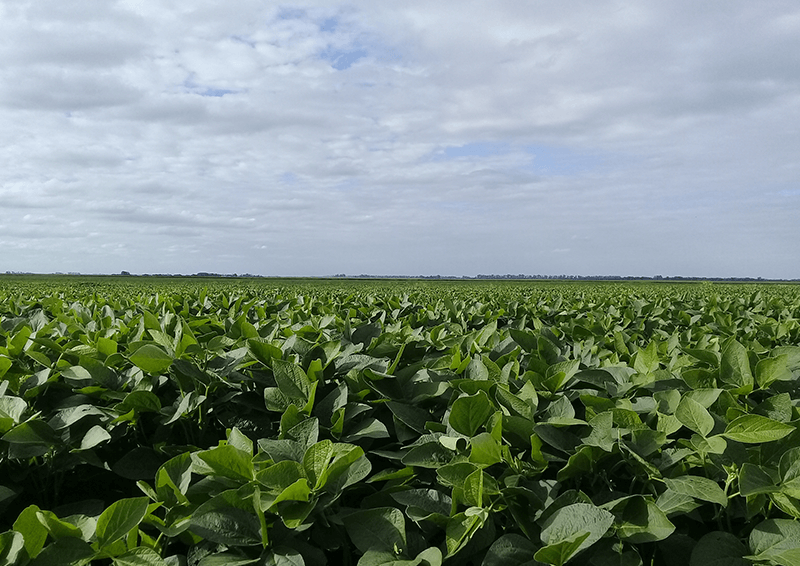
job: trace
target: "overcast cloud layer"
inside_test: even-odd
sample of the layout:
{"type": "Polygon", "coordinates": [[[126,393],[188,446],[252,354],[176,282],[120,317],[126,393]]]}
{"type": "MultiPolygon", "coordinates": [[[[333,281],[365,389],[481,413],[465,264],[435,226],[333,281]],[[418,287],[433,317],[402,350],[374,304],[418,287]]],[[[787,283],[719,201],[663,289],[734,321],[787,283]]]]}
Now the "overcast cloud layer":
{"type": "Polygon", "coordinates": [[[271,275],[500,273],[800,277],[800,8],[796,1],[506,1],[303,2],[279,6],[262,0],[169,2],[157,0],[2,0],[0,10],[0,271],[179,273],[206,271],[271,275]]]}

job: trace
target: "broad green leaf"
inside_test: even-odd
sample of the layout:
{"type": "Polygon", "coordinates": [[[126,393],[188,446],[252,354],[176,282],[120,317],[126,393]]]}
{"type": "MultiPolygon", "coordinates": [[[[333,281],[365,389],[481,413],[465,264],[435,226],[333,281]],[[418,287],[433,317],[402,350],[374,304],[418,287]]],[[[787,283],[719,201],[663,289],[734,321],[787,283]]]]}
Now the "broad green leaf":
{"type": "Polygon", "coordinates": [[[236,448],[252,457],[254,452],[254,446],[252,440],[245,435],[237,428],[233,427],[228,434],[228,444],[236,448]]]}
{"type": "Polygon", "coordinates": [[[4,435],[1,440],[14,444],[20,444],[33,445],[47,447],[53,446],[55,442],[55,437],[54,430],[44,421],[37,419],[32,419],[15,427],[4,435]]]}
{"type": "Polygon", "coordinates": [[[302,555],[296,549],[280,546],[275,548],[271,555],[267,560],[265,566],[305,566],[305,562],[302,555]]]}
{"type": "Polygon", "coordinates": [[[689,397],[684,396],[681,400],[674,414],[682,424],[688,428],[706,437],[712,430],[714,426],[714,419],[707,410],[701,404],[689,397]]]}
{"type": "Polygon", "coordinates": [[[439,481],[442,485],[450,487],[463,488],[464,482],[468,476],[476,470],[480,469],[478,465],[467,462],[458,462],[439,467],[437,470],[437,476],[439,481]]]}
{"type": "Polygon", "coordinates": [[[610,512],[587,503],[575,503],[561,508],[547,518],[542,525],[541,540],[548,546],[555,546],[566,542],[569,553],[565,560],[590,546],[603,537],[614,521],[614,517],[610,512]],[[579,545],[572,544],[579,539],[579,545]]]}
{"type": "Polygon", "coordinates": [[[410,509],[416,509],[428,514],[438,514],[444,516],[449,516],[452,504],[452,499],[447,495],[437,490],[420,488],[394,492],[390,496],[401,505],[405,505],[410,509]]]}
{"type": "Polygon", "coordinates": [[[659,364],[658,351],[658,345],[655,341],[651,341],[645,349],[638,350],[634,363],[634,368],[638,373],[645,374],[650,373],[658,369],[659,364]]]}
{"type": "Polygon", "coordinates": [[[465,480],[463,486],[464,496],[468,505],[479,507],[485,507],[488,500],[492,495],[499,495],[500,491],[494,479],[482,470],[477,470],[468,476],[465,480]]]}
{"type": "Polygon", "coordinates": [[[779,473],[781,480],[781,491],[787,495],[796,499],[800,499],[800,447],[796,446],[788,450],[781,456],[779,464],[779,473]]]}
{"type": "Polygon", "coordinates": [[[136,413],[150,412],[159,412],[161,409],[161,403],[159,398],[153,393],[149,391],[137,390],[128,394],[120,404],[114,408],[122,413],[126,413],[133,409],[136,413]]]}
{"type": "Polygon", "coordinates": [[[501,462],[502,458],[501,445],[490,433],[482,433],[470,439],[471,448],[469,461],[475,463],[487,466],[501,462]]]}
{"type": "Polygon", "coordinates": [[[113,562],[114,566],[168,566],[162,557],[152,549],[145,547],[136,547],[121,555],[114,557],[113,562]]]}
{"type": "Polygon", "coordinates": [[[290,485],[294,483],[305,476],[301,463],[289,460],[285,460],[276,463],[266,469],[259,471],[256,475],[256,480],[268,489],[272,491],[280,492],[290,485]]]}
{"type": "Polygon", "coordinates": [[[394,401],[389,401],[386,405],[395,417],[408,427],[420,434],[425,434],[425,423],[431,419],[431,414],[427,411],[421,408],[411,405],[394,401]]]}
{"type": "Polygon", "coordinates": [[[34,510],[35,514],[41,525],[43,525],[49,534],[55,541],[63,538],[81,538],[83,535],[81,530],[76,526],[57,517],[53,512],[45,510],[34,510]]]}
{"type": "Polygon", "coordinates": [[[228,546],[253,546],[262,544],[261,524],[255,513],[251,502],[242,500],[237,494],[235,490],[229,490],[216,495],[198,507],[192,515],[189,529],[194,533],[212,542],[228,546]]]}
{"type": "Polygon", "coordinates": [[[769,519],[758,524],[751,532],[749,539],[750,549],[753,555],[745,557],[760,561],[769,560],[782,566],[795,566],[800,565],[800,522],[784,519],[769,519]]]}
{"type": "Polygon", "coordinates": [[[747,550],[737,537],[730,533],[718,531],[714,531],[703,536],[695,546],[692,552],[689,566],[748,566],[752,563],[743,558],[747,550]]]}
{"type": "Polygon", "coordinates": [[[192,459],[190,453],[185,453],[174,457],[165,463],[158,469],[155,479],[155,488],[160,500],[164,502],[167,506],[172,506],[178,503],[187,504],[188,500],[186,494],[191,481],[192,459]]]}
{"type": "Polygon", "coordinates": [[[590,536],[590,532],[580,532],[556,543],[550,544],[538,550],[534,555],[534,559],[539,562],[549,564],[556,566],[561,566],[571,559],[572,557],[580,551],[581,547],[590,536]]]}
{"type": "Polygon", "coordinates": [[[34,558],[37,556],[44,546],[48,533],[47,529],[38,518],[37,513],[41,510],[35,505],[30,505],[23,510],[18,516],[13,525],[13,530],[21,534],[24,538],[24,543],[25,549],[29,557],[34,558]]]}
{"type": "Polygon", "coordinates": [[[0,356],[0,378],[2,378],[13,365],[13,361],[5,356],[0,356]]]}
{"type": "Polygon", "coordinates": [[[767,398],[753,409],[753,413],[761,415],[780,422],[786,423],[792,420],[792,410],[793,406],[791,396],[787,393],[783,393],[767,398]]]}
{"type": "Polygon", "coordinates": [[[147,373],[156,374],[161,374],[169,368],[173,361],[173,357],[168,354],[158,346],[151,344],[145,344],[129,356],[132,363],[147,373]]]}
{"type": "Polygon", "coordinates": [[[734,393],[745,394],[749,394],[753,389],[754,380],[750,367],[748,355],[746,348],[733,338],[730,338],[721,345],[720,379],[722,383],[728,386],[734,393]]]}
{"type": "Polygon", "coordinates": [[[258,339],[248,339],[247,344],[248,352],[257,360],[268,367],[272,367],[272,361],[276,359],[278,360],[282,359],[282,352],[279,348],[268,343],[263,342],[258,339]]]}
{"type": "Polygon", "coordinates": [[[366,457],[361,447],[345,444],[334,444],[333,459],[320,478],[320,485],[324,486],[325,490],[332,493],[337,493],[349,486],[364,479],[370,472],[372,468],[370,462],[366,457]]]}
{"type": "Polygon", "coordinates": [[[245,452],[231,445],[222,445],[206,451],[194,453],[193,456],[201,460],[207,466],[211,469],[213,474],[226,477],[240,481],[249,481],[253,479],[254,472],[251,457],[245,452]]]}
{"type": "Polygon", "coordinates": [[[742,496],[749,496],[761,493],[770,493],[776,489],[774,481],[770,475],[759,466],[746,461],[742,466],[738,476],[739,486],[739,491],[742,496]]]}
{"type": "Polygon", "coordinates": [[[23,535],[15,530],[0,533],[0,564],[4,565],[10,565],[18,563],[22,556],[25,547],[23,535]]]}
{"type": "Polygon", "coordinates": [[[638,544],[654,542],[666,539],[675,531],[675,527],[660,508],[653,502],[640,496],[634,496],[625,503],[621,517],[621,521],[617,528],[617,534],[621,539],[633,544],[638,544]]]}
{"type": "Polygon", "coordinates": [[[454,456],[452,451],[447,449],[439,441],[431,441],[413,448],[401,458],[401,462],[407,466],[412,466],[436,469],[450,462],[454,456]]]}
{"type": "Polygon", "coordinates": [[[363,553],[372,550],[400,553],[405,551],[406,539],[405,522],[403,514],[400,510],[392,507],[385,507],[358,511],[344,517],[344,523],[348,534],[356,548],[363,553]]]}
{"type": "Polygon", "coordinates": [[[98,518],[96,530],[97,541],[101,548],[108,546],[123,537],[132,529],[140,523],[147,513],[149,501],[147,497],[120,499],[110,505],[98,518]]]}
{"type": "Polygon", "coordinates": [[[788,364],[788,356],[784,354],[780,356],[768,358],[759,361],[756,367],[756,381],[761,389],[765,389],[777,381],[788,381],[792,379],[792,373],[789,369],[788,364]]]}
{"type": "Polygon", "coordinates": [[[116,341],[112,339],[104,337],[98,337],[96,346],[98,351],[106,357],[116,353],[118,349],[118,345],[116,341]]]}
{"type": "Polygon", "coordinates": [[[718,504],[723,506],[727,506],[728,501],[722,488],[714,481],[704,477],[691,475],[684,475],[674,478],[664,478],[665,483],[670,490],[702,500],[718,504]]]}
{"type": "Polygon", "coordinates": [[[47,545],[32,562],[30,566],[84,566],[88,564],[92,561],[96,554],[93,548],[86,542],[77,538],[64,538],[47,545]]]}
{"type": "Polygon", "coordinates": [[[738,417],[728,424],[725,431],[722,435],[732,440],[745,443],[760,443],[774,441],[783,438],[795,430],[794,426],[776,421],[759,415],[747,414],[738,417]]]}
{"type": "MultiPolygon", "coordinates": [[[[451,557],[456,554],[466,546],[470,540],[483,525],[486,516],[479,513],[470,513],[462,512],[451,517],[446,526],[446,542],[447,556],[451,557]]],[[[481,510],[485,514],[486,510],[481,510]]],[[[469,511],[475,508],[469,508],[469,511]]]]}
{"type": "Polygon", "coordinates": [[[308,400],[312,390],[312,384],[301,367],[292,362],[276,359],[272,359],[272,368],[278,387],[283,394],[290,399],[304,402],[308,400]]]}
{"type": "Polygon", "coordinates": [[[311,486],[315,490],[320,489],[323,485],[324,475],[334,455],[334,447],[331,441],[326,439],[311,446],[307,449],[303,457],[303,468],[311,486]]]}
{"type": "Polygon", "coordinates": [[[98,445],[111,439],[111,436],[103,426],[96,425],[89,429],[81,440],[80,449],[83,450],[87,450],[95,447],[98,445]]]}
{"type": "Polygon", "coordinates": [[[516,534],[505,534],[496,540],[489,549],[481,566],[535,566],[535,562],[533,558],[534,553],[538,550],[538,546],[528,539],[516,534]]]}
{"type": "Polygon", "coordinates": [[[485,424],[487,420],[495,411],[495,410],[487,394],[483,391],[479,391],[471,396],[463,396],[456,399],[451,408],[448,422],[456,431],[467,436],[473,436],[481,426],[485,424]]]}

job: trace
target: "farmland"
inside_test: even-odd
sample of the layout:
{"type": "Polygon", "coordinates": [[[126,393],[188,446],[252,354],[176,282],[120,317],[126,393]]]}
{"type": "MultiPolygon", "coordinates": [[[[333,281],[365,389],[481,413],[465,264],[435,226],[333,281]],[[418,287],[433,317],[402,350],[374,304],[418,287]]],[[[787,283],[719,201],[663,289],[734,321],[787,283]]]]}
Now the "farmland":
{"type": "Polygon", "coordinates": [[[324,565],[394,566],[585,564],[597,566],[676,565],[800,565],[800,287],[780,284],[346,281],[0,277],[0,565],[324,565]]]}

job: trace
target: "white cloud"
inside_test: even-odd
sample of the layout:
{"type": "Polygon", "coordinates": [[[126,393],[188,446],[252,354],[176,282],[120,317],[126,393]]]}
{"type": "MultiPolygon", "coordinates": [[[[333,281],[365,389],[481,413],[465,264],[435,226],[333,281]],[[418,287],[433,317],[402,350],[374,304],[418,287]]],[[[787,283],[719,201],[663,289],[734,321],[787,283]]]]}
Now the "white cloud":
{"type": "Polygon", "coordinates": [[[0,207],[5,270],[177,272],[215,271],[275,274],[387,273],[596,273],[800,277],[796,265],[800,136],[800,10],[790,1],[708,3],[592,1],[570,3],[415,1],[391,4],[357,1],[339,6],[317,0],[286,8],[245,0],[233,7],[210,0],[177,5],[159,0],[14,2],[0,4],[0,58],[0,207]]]}

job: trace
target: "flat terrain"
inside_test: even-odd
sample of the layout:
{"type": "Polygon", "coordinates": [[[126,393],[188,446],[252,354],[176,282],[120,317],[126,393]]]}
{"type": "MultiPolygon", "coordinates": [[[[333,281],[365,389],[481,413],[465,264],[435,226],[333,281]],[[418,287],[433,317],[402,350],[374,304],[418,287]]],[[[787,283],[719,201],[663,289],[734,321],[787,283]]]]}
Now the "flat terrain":
{"type": "Polygon", "coordinates": [[[509,281],[321,280],[121,277],[1,276],[0,297],[0,564],[239,564],[480,565],[581,563],[595,565],[684,564],[800,564],[800,389],[800,286],[788,284],[509,281]]]}

